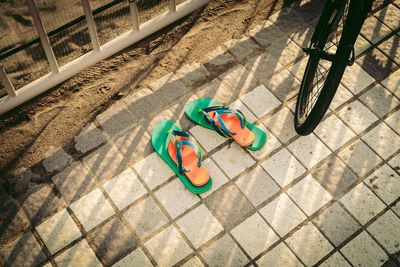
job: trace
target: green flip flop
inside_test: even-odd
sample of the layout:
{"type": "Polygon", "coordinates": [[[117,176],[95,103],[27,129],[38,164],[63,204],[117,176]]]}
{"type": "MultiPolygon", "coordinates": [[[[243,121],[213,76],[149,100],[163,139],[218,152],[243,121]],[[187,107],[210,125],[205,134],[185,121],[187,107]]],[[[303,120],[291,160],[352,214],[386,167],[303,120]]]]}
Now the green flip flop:
{"type": "MultiPolygon", "coordinates": [[[[212,187],[212,181],[211,176],[207,183],[201,186],[196,186],[192,184],[192,183],[184,173],[181,169],[186,169],[182,165],[180,158],[181,154],[177,152],[177,156],[179,164],[178,164],[173,160],[169,154],[168,149],[168,145],[171,138],[174,138],[173,134],[177,133],[181,136],[188,134],[181,131],[180,127],[173,122],[168,120],[164,120],[157,125],[152,132],[152,145],[156,152],[167,164],[176,174],[182,182],[187,189],[191,192],[195,194],[200,194],[205,192],[212,187]]],[[[186,142],[180,146],[186,145],[191,145],[194,149],[196,145],[193,143],[184,141],[186,142]]],[[[197,152],[199,150],[196,148],[197,152]]],[[[201,163],[201,159],[199,162],[201,163]]]]}
{"type": "MultiPolygon", "coordinates": [[[[220,106],[224,105],[220,102],[212,99],[206,98],[202,98],[192,102],[187,105],[185,112],[189,119],[198,124],[206,128],[215,130],[216,132],[225,137],[231,137],[226,133],[226,129],[217,128],[216,125],[211,125],[209,118],[208,120],[202,110],[214,106],[220,106]]],[[[267,136],[265,132],[256,126],[252,123],[246,121],[246,125],[250,131],[254,134],[255,138],[253,143],[245,148],[255,151],[260,150],[265,144],[267,140],[267,136]]],[[[239,111],[238,111],[242,117],[244,118],[243,114],[239,111]]]]}

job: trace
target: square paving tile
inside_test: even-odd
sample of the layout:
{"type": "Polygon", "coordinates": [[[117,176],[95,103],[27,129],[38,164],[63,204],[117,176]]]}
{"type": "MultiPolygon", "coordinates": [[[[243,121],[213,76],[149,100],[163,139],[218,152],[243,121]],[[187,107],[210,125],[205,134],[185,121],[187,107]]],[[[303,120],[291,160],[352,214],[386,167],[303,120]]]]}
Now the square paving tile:
{"type": "Polygon", "coordinates": [[[191,94],[187,94],[180,97],[179,99],[175,100],[173,105],[169,107],[165,104],[161,105],[160,104],[165,102],[159,102],[159,104],[163,108],[153,115],[150,115],[143,124],[147,130],[151,133],[152,129],[154,129],[161,121],[168,120],[172,121],[179,125],[183,131],[187,131],[195,125],[185,114],[185,106],[192,101],[197,99],[196,95],[191,94]]]}
{"type": "Polygon", "coordinates": [[[228,52],[226,48],[224,47],[219,46],[208,54],[208,59],[206,64],[205,65],[209,72],[214,74],[217,75],[223,72],[232,67],[237,65],[237,63],[235,59],[232,54],[228,52]]]}
{"type": "Polygon", "coordinates": [[[43,223],[39,225],[36,229],[49,251],[53,254],[55,253],[81,236],[81,232],[74,222],[69,214],[66,209],[64,209],[56,214],[52,217],[43,223]]]}
{"type": "Polygon", "coordinates": [[[279,238],[258,213],[255,213],[235,228],[230,231],[234,237],[250,256],[253,258],[255,257],[268,248],[274,243],[279,240],[279,238]],[[251,229],[251,231],[248,230],[251,229]]]}
{"type": "Polygon", "coordinates": [[[260,83],[257,81],[256,76],[248,71],[243,65],[238,65],[218,76],[224,84],[232,91],[234,95],[243,95],[250,91],[260,83]]]}
{"type": "Polygon", "coordinates": [[[325,261],[319,266],[322,267],[335,267],[339,266],[344,267],[351,267],[351,266],[346,260],[339,252],[336,252],[325,261]]]}
{"type": "Polygon", "coordinates": [[[55,147],[50,146],[50,148],[45,154],[46,159],[44,159],[42,164],[46,171],[50,173],[61,170],[68,165],[68,164],[72,159],[72,158],[69,154],[65,152],[63,148],[59,147],[53,148],[55,147]]]}
{"type": "Polygon", "coordinates": [[[226,229],[230,229],[241,221],[255,210],[251,204],[234,184],[227,187],[221,188],[215,192],[209,197],[205,199],[205,204],[219,221],[226,229]]]}
{"type": "Polygon", "coordinates": [[[132,227],[140,239],[146,238],[149,235],[167,223],[168,223],[168,219],[166,216],[151,197],[147,197],[146,199],[139,201],[127,209],[123,215],[126,220],[132,227]]]}
{"type": "Polygon", "coordinates": [[[50,184],[40,184],[33,187],[20,197],[19,198],[21,205],[25,207],[31,222],[36,225],[42,222],[51,216],[65,207],[66,205],[62,197],[58,196],[55,192],[53,186],[50,184]]]}
{"type": "Polygon", "coordinates": [[[372,238],[364,231],[361,233],[347,244],[340,250],[347,259],[355,266],[364,266],[377,267],[382,265],[388,258],[386,254],[372,238]]]}
{"type": "Polygon", "coordinates": [[[99,124],[109,136],[113,136],[130,127],[136,123],[136,120],[134,119],[134,115],[128,108],[122,100],[120,100],[111,105],[108,109],[101,113],[96,117],[96,120],[99,124]]]}
{"type": "Polygon", "coordinates": [[[177,178],[168,184],[163,187],[154,194],[166,209],[173,219],[175,218],[197,203],[200,200],[197,196],[188,191],[181,181],[177,178]]]}
{"type": "Polygon", "coordinates": [[[275,42],[269,47],[265,50],[269,53],[276,58],[277,58],[279,63],[284,66],[294,62],[297,59],[301,58],[302,55],[303,57],[303,53],[298,45],[287,37],[285,36],[275,42]]]}
{"type": "Polygon", "coordinates": [[[356,58],[356,63],[360,65],[370,76],[379,81],[384,79],[391,74],[390,73],[394,71],[397,67],[396,63],[392,61],[392,59],[386,55],[376,48],[372,49],[373,50],[368,50],[365,54],[360,57],[356,58]]]}
{"type": "Polygon", "coordinates": [[[340,245],[344,241],[348,238],[354,233],[361,227],[351,216],[348,212],[343,209],[336,201],[334,204],[330,206],[326,209],[313,220],[314,222],[330,241],[336,246],[340,245]]]}
{"type": "Polygon", "coordinates": [[[277,232],[280,236],[284,236],[292,230],[307,218],[304,214],[286,194],[285,192],[264,207],[260,209],[260,213],[277,232]]]}
{"type": "Polygon", "coordinates": [[[104,188],[107,193],[111,199],[118,208],[120,210],[124,208],[148,192],[136,176],[131,169],[128,169],[123,172],[106,183],[104,184],[104,188]]]}
{"type": "Polygon", "coordinates": [[[400,126],[399,128],[400,122],[400,109],[389,116],[385,119],[386,124],[387,124],[395,131],[400,135],[400,126]]]}
{"type": "Polygon", "coordinates": [[[282,101],[288,100],[297,94],[300,86],[300,83],[293,74],[287,70],[284,70],[280,72],[275,74],[270,78],[266,80],[263,81],[263,84],[282,101]]]}
{"type": "Polygon", "coordinates": [[[311,135],[301,137],[289,145],[288,148],[306,167],[310,169],[321,161],[328,156],[332,152],[313,134],[309,134],[311,135]]]}
{"type": "Polygon", "coordinates": [[[186,242],[178,232],[175,227],[171,225],[167,228],[148,241],[144,244],[159,266],[171,266],[177,263],[193,251],[186,242]]]}
{"type": "Polygon", "coordinates": [[[258,160],[260,160],[266,157],[271,154],[271,152],[277,149],[281,146],[281,144],[277,138],[271,133],[262,125],[255,125],[259,128],[265,132],[267,136],[267,140],[265,145],[264,146],[264,147],[257,151],[252,151],[248,150],[248,151],[252,156],[258,160]]]}
{"type": "Polygon", "coordinates": [[[172,73],[169,73],[157,80],[149,84],[149,87],[153,90],[154,94],[158,99],[162,99],[163,103],[168,104],[172,103],[183,95],[184,95],[190,91],[184,84],[181,80],[179,80],[177,76],[172,73]]]}
{"type": "Polygon", "coordinates": [[[386,36],[391,33],[391,29],[382,23],[375,17],[373,16],[369,16],[365,21],[363,25],[361,30],[361,34],[368,40],[375,44],[386,36]]]}
{"type": "Polygon", "coordinates": [[[203,163],[205,167],[209,173],[212,179],[213,184],[212,185],[211,189],[200,195],[203,198],[205,198],[214,192],[223,185],[229,181],[227,177],[221,170],[217,165],[211,158],[207,158],[203,163]]]}
{"type": "Polygon", "coordinates": [[[320,260],[333,249],[332,245],[328,242],[318,229],[310,222],[309,222],[298,230],[293,235],[286,239],[287,244],[302,261],[306,266],[310,266],[316,264],[320,260]]]}
{"type": "Polygon", "coordinates": [[[310,43],[312,35],[315,29],[315,27],[313,24],[314,20],[317,20],[317,16],[316,19],[312,20],[310,24],[308,25],[303,26],[299,31],[291,33],[290,34],[289,36],[291,40],[295,42],[298,46],[303,47],[307,46],[310,43]]]}
{"type": "Polygon", "coordinates": [[[3,245],[0,249],[0,266],[37,266],[46,259],[46,257],[38,243],[34,237],[31,232],[27,232],[26,234],[12,242],[3,245]]]}
{"type": "Polygon", "coordinates": [[[238,187],[244,194],[254,206],[258,206],[260,204],[264,201],[271,197],[280,190],[279,186],[275,183],[273,179],[268,175],[262,167],[258,166],[252,170],[239,178],[235,183],[238,187]]]}
{"type": "Polygon", "coordinates": [[[362,139],[379,155],[383,158],[386,159],[392,155],[397,152],[400,147],[400,136],[398,135],[384,123],[380,123],[374,128],[363,136],[362,139]]]}
{"type": "Polygon", "coordinates": [[[400,104],[400,101],[381,85],[377,84],[361,96],[360,99],[365,105],[381,118],[385,115],[391,111],[400,104]]]}
{"type": "Polygon", "coordinates": [[[338,116],[353,130],[358,134],[363,131],[376,121],[378,120],[378,117],[374,114],[358,100],[352,102],[345,106],[338,112],[338,116]]]}
{"type": "Polygon", "coordinates": [[[332,115],[320,123],[314,132],[330,149],[334,151],[338,149],[347,142],[355,136],[352,130],[349,129],[336,115],[332,115]]]}
{"type": "Polygon", "coordinates": [[[83,159],[84,162],[95,176],[100,183],[101,183],[114,176],[117,175],[125,169],[127,164],[122,155],[118,150],[115,145],[106,145],[101,148],[95,151],[84,158],[83,159]]]}
{"type": "Polygon", "coordinates": [[[200,254],[204,259],[208,265],[213,266],[223,266],[240,267],[245,265],[249,261],[245,255],[228,234],[226,234],[221,238],[219,239],[204,250],[200,254]]]}
{"type": "Polygon", "coordinates": [[[364,176],[375,167],[382,161],[380,157],[372,150],[361,140],[357,140],[352,143],[339,152],[338,155],[348,167],[350,167],[358,176],[362,177],[364,176]]]}
{"type": "Polygon", "coordinates": [[[384,80],[383,79],[382,83],[386,88],[397,96],[400,97],[400,69],[399,69],[384,80]]]}
{"type": "MultiPolygon", "coordinates": [[[[0,244],[6,244],[9,240],[13,239],[17,235],[27,230],[30,225],[29,221],[23,210],[19,204],[16,200],[9,198],[11,199],[1,199],[0,206],[0,222],[4,222],[0,224],[0,244]]],[[[0,191],[0,196],[2,193],[0,191]]]]}
{"type": "Polygon", "coordinates": [[[229,108],[236,110],[240,110],[243,114],[245,116],[246,120],[252,123],[254,123],[257,119],[257,118],[244,104],[240,99],[235,100],[237,101],[232,102],[229,106],[229,108]]]}
{"type": "Polygon", "coordinates": [[[356,63],[354,65],[346,69],[342,78],[341,83],[354,94],[357,94],[363,90],[368,86],[374,82],[374,79],[364,70],[356,63]]]}
{"type": "MultiPolygon", "coordinates": [[[[154,94],[152,90],[146,87],[142,87],[126,96],[121,99],[126,105],[134,116],[129,119],[134,122],[132,125],[136,124],[140,118],[144,118],[150,115],[160,111],[161,108],[159,104],[161,100],[154,94]]],[[[127,129],[131,127],[125,128],[127,129]]]]}
{"type": "Polygon", "coordinates": [[[96,189],[70,205],[72,210],[86,231],[90,230],[114,214],[114,211],[112,207],[99,189],[96,189]]]}
{"type": "Polygon", "coordinates": [[[199,98],[211,98],[215,100],[219,101],[223,103],[229,103],[234,99],[237,97],[231,93],[233,92],[223,83],[217,77],[206,84],[196,89],[196,96],[199,98]]]}
{"type": "Polygon", "coordinates": [[[140,176],[151,189],[153,189],[173,176],[174,176],[174,172],[171,169],[156,153],[152,153],[152,154],[139,162],[133,166],[140,176]]]}
{"type": "Polygon", "coordinates": [[[385,204],[380,200],[362,183],[361,183],[355,187],[345,195],[340,200],[346,208],[361,224],[365,224],[374,217],[385,208],[385,204]]]}
{"type": "Polygon", "coordinates": [[[208,129],[199,125],[197,125],[190,129],[191,136],[192,135],[204,149],[205,151],[209,152],[220,145],[224,143],[227,139],[218,134],[215,130],[208,129]]]}
{"type": "Polygon", "coordinates": [[[246,153],[242,147],[235,143],[231,143],[224,147],[211,156],[213,159],[230,178],[233,178],[238,175],[242,172],[247,168],[251,166],[255,163],[249,154],[246,153]]]}
{"type": "Polygon", "coordinates": [[[260,48],[258,44],[248,37],[244,37],[240,39],[233,39],[229,40],[226,42],[224,44],[235,57],[241,62],[251,55],[257,52],[258,49],[260,48]]]}
{"type": "Polygon", "coordinates": [[[308,175],[288,190],[287,193],[293,200],[293,201],[297,203],[302,210],[309,216],[326,204],[332,199],[331,195],[317,182],[314,179],[311,175],[308,175]]]}
{"type": "Polygon", "coordinates": [[[341,196],[351,187],[358,181],[357,175],[346,166],[340,158],[333,156],[317,168],[312,175],[335,199],[341,196]]]}
{"type": "Polygon", "coordinates": [[[266,20],[261,24],[256,26],[252,29],[249,31],[249,35],[253,37],[261,46],[266,47],[267,47],[272,44],[274,40],[278,39],[284,36],[284,34],[280,29],[275,26],[273,22],[266,20]]]}
{"type": "Polygon", "coordinates": [[[257,78],[262,82],[264,82],[268,81],[273,74],[281,70],[282,70],[283,66],[278,62],[278,59],[273,56],[269,53],[265,53],[258,54],[254,56],[253,56],[246,60],[245,67],[252,73],[254,73],[257,78]]]}
{"type": "Polygon", "coordinates": [[[102,265],[89,245],[85,239],[84,239],[59,255],[54,259],[57,265],[61,267],[74,266],[88,266],[93,267],[102,266],[102,265]]]}
{"type": "Polygon", "coordinates": [[[113,141],[116,146],[124,157],[128,164],[129,165],[135,163],[151,153],[152,149],[151,147],[150,136],[146,131],[144,127],[138,125],[131,128],[121,133],[114,137],[113,141]]]}
{"type": "Polygon", "coordinates": [[[353,97],[353,94],[341,84],[339,84],[338,88],[332,101],[329,107],[331,110],[335,110],[336,109],[343,104],[349,100],[353,97]]]}
{"type": "Polygon", "coordinates": [[[297,135],[294,128],[294,120],[293,122],[294,115],[290,110],[290,109],[286,107],[282,107],[281,109],[270,118],[265,121],[264,124],[281,142],[286,143],[291,139],[297,135]]]}
{"type": "Polygon", "coordinates": [[[137,246],[136,240],[133,235],[117,216],[108,221],[107,223],[96,228],[92,231],[88,233],[87,238],[88,241],[92,246],[96,255],[104,265],[109,266],[116,262],[124,255],[134,250],[137,246]]]}
{"type": "Polygon", "coordinates": [[[297,62],[293,65],[288,68],[289,71],[300,81],[302,80],[305,70],[306,67],[308,62],[308,57],[304,57],[304,58],[297,62]]]}
{"type": "Polygon", "coordinates": [[[207,81],[210,75],[206,68],[201,64],[197,62],[193,62],[195,63],[187,64],[178,69],[175,74],[179,80],[180,79],[188,88],[194,88],[199,85],[207,81]]]}
{"type": "Polygon", "coordinates": [[[95,180],[93,176],[82,164],[78,162],[73,164],[65,169],[61,172],[51,178],[60,192],[67,204],[68,204],[78,199],[87,193],[93,190],[96,186],[95,180]]]}
{"type": "Polygon", "coordinates": [[[391,210],[389,210],[386,212],[368,227],[367,230],[372,236],[376,238],[379,243],[391,254],[395,253],[399,251],[400,241],[400,218],[395,215],[391,210]]]}
{"type": "Polygon", "coordinates": [[[288,7],[286,7],[275,13],[267,19],[272,22],[280,29],[284,32],[287,33],[291,33],[297,30],[299,30],[302,26],[306,24],[306,22],[296,10],[288,7]]]}
{"type": "Polygon", "coordinates": [[[281,104],[281,103],[264,85],[260,85],[255,88],[250,92],[242,97],[241,99],[258,118],[260,118],[266,115],[281,104]]]}
{"type": "Polygon", "coordinates": [[[378,46],[379,49],[392,60],[396,63],[399,64],[400,64],[400,49],[398,46],[398,45],[400,41],[400,37],[399,35],[395,35],[390,38],[378,46]]]}
{"type": "Polygon", "coordinates": [[[113,265],[113,267],[130,267],[135,265],[143,267],[151,267],[153,266],[150,261],[147,257],[143,252],[141,248],[138,248],[113,265]]]}
{"type": "Polygon", "coordinates": [[[284,148],[266,160],[261,165],[271,176],[282,188],[289,184],[305,172],[306,170],[296,158],[285,148],[284,148]]]}
{"type": "Polygon", "coordinates": [[[74,137],[75,145],[75,149],[81,153],[85,153],[90,150],[96,147],[105,142],[106,142],[106,136],[96,127],[94,123],[91,123],[83,128],[80,132],[79,134],[74,137]]]}
{"type": "Polygon", "coordinates": [[[395,172],[392,168],[385,164],[372,174],[365,179],[365,183],[370,186],[373,192],[375,192],[386,204],[390,204],[400,197],[400,175],[395,172]]]}
{"type": "Polygon", "coordinates": [[[189,239],[196,249],[198,248],[218,234],[223,230],[223,228],[206,207],[202,204],[178,220],[177,224],[182,231],[189,239]]]}
{"type": "Polygon", "coordinates": [[[377,12],[373,15],[376,17],[386,25],[393,30],[399,29],[400,25],[400,19],[399,21],[400,13],[400,9],[395,6],[396,5],[390,4],[388,5],[377,12]]]}
{"type": "Polygon", "coordinates": [[[282,242],[262,257],[257,261],[257,265],[260,266],[265,267],[272,266],[299,267],[304,266],[296,257],[285,244],[285,243],[282,242]]]}

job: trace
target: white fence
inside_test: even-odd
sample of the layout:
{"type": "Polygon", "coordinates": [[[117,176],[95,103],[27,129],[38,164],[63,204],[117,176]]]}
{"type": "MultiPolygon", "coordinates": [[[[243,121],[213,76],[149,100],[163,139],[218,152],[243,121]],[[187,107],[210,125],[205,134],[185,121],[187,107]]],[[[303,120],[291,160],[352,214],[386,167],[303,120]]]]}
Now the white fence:
{"type": "Polygon", "coordinates": [[[199,8],[207,4],[210,0],[188,0],[177,6],[175,0],[169,0],[169,11],[166,12],[142,24],[139,23],[139,14],[136,0],[129,0],[129,4],[133,28],[129,31],[102,45],[101,46],[97,34],[96,25],[90,5],[88,0],[81,0],[83,9],[87,23],[93,50],[66,64],[61,67],[58,66],[56,57],[55,57],[46,31],[44,27],[34,0],[26,0],[43,49],[51,70],[51,72],[17,90],[15,90],[13,85],[8,77],[4,67],[0,65],[0,81],[4,87],[7,95],[0,99],[0,114],[4,113],[42,93],[87,68],[148,36],[187,15],[199,8]]]}

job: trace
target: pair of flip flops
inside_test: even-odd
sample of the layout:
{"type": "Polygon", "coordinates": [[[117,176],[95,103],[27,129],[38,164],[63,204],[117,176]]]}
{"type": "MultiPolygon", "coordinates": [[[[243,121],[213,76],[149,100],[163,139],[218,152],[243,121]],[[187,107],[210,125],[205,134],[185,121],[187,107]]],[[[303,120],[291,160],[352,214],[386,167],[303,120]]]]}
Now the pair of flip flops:
{"type": "MultiPolygon", "coordinates": [[[[169,166],[177,175],[186,187],[194,194],[200,194],[205,192],[211,188],[212,184],[212,180],[207,170],[203,164],[203,158],[201,148],[187,132],[183,132],[178,125],[171,121],[166,120],[159,123],[152,132],[152,144],[156,152],[169,166]]],[[[190,103],[186,108],[185,113],[190,120],[206,128],[212,129],[222,136],[233,139],[241,146],[254,151],[261,149],[264,145],[267,139],[266,133],[250,122],[247,122],[242,112],[228,108],[221,103],[215,100],[207,98],[201,98],[190,103]]]]}

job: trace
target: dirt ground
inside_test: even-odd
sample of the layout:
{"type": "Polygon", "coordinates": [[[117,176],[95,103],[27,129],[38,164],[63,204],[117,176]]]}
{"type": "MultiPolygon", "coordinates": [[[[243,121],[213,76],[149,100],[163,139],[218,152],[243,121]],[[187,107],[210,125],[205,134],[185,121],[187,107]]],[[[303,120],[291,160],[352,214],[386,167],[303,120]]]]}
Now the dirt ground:
{"type": "Polygon", "coordinates": [[[196,61],[204,62],[206,54],[229,39],[240,36],[248,30],[258,24],[284,5],[288,5],[295,1],[277,0],[213,0],[207,6],[165,29],[132,46],[84,71],[42,95],[6,114],[0,116],[0,177],[3,182],[17,170],[33,166],[42,161],[50,146],[56,147],[61,146],[67,151],[73,154],[73,137],[88,123],[94,120],[97,115],[116,100],[136,90],[140,85],[159,78],[168,73],[177,69],[182,65],[196,61]]]}

